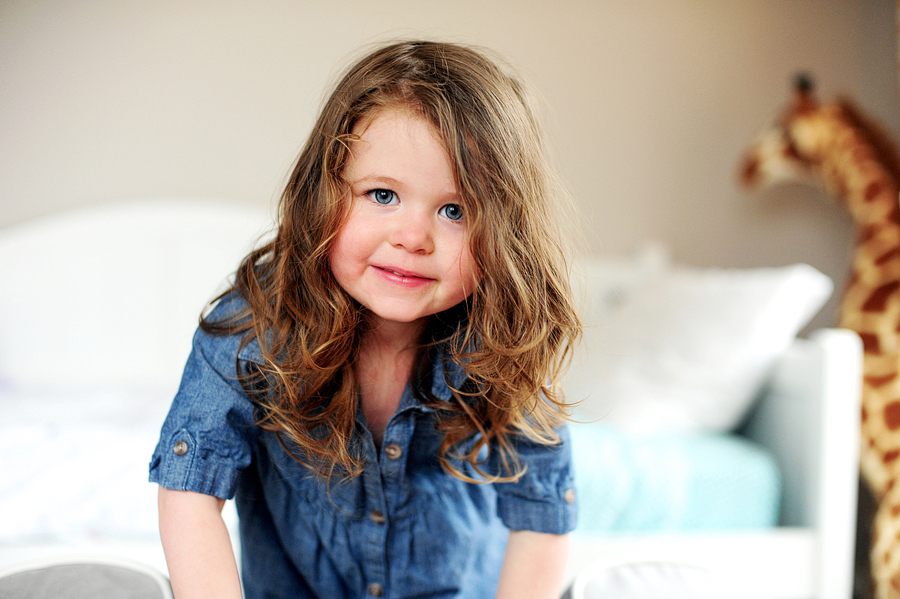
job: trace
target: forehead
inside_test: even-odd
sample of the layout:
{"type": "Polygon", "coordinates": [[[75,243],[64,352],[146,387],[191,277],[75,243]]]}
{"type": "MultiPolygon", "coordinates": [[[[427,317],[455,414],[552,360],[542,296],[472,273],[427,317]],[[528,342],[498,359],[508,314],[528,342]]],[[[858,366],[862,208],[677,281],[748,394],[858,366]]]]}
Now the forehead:
{"type": "Polygon", "coordinates": [[[386,177],[426,170],[431,176],[452,180],[454,169],[445,145],[437,129],[427,120],[411,109],[399,108],[381,109],[353,127],[354,140],[350,144],[350,156],[345,166],[345,174],[353,180],[370,176],[386,177]]]}
{"type": "Polygon", "coordinates": [[[420,128],[424,131],[428,131],[437,143],[445,147],[441,134],[435,126],[429,120],[413,107],[401,105],[391,106],[375,109],[364,115],[355,123],[351,131],[352,136],[359,140],[370,139],[374,136],[382,136],[390,132],[400,133],[402,129],[408,132],[412,129],[420,128]]]}

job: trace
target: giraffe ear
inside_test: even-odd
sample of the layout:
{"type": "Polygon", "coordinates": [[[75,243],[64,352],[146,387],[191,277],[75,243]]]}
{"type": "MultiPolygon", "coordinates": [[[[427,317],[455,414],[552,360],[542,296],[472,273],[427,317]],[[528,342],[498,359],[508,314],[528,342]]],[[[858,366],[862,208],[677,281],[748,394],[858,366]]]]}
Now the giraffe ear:
{"type": "Polygon", "coordinates": [[[818,108],[818,103],[815,97],[814,92],[815,85],[813,79],[809,73],[805,72],[799,72],[794,78],[794,103],[793,110],[800,113],[809,112],[818,108]]]}
{"type": "Polygon", "coordinates": [[[808,72],[802,71],[796,74],[794,78],[794,87],[797,92],[810,94],[813,92],[815,85],[812,77],[808,72]]]}

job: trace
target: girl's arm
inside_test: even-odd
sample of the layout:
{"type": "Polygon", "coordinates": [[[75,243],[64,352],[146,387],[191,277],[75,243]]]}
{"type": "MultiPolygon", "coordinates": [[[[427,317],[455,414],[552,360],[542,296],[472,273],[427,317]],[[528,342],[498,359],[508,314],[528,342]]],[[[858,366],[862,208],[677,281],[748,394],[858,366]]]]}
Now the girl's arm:
{"type": "Polygon", "coordinates": [[[236,563],[228,532],[221,515],[224,500],[208,495],[186,491],[177,491],[159,487],[159,504],[160,532],[174,594],[177,599],[203,599],[211,597],[240,599],[242,595],[236,563]]]}
{"type": "Polygon", "coordinates": [[[559,535],[525,531],[511,531],[502,567],[496,599],[557,599],[562,591],[562,586],[568,554],[568,535],[559,535]]]}

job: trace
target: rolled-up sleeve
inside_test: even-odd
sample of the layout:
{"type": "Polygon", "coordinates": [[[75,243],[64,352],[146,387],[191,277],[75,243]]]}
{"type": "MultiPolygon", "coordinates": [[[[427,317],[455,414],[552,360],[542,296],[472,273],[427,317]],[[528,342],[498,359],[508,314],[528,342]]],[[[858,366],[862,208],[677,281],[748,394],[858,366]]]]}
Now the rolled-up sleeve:
{"type": "Polygon", "coordinates": [[[192,350],[186,365],[180,386],[161,431],[160,439],[150,463],[150,481],[169,489],[193,491],[227,499],[234,497],[237,478],[241,471],[249,465],[251,458],[251,446],[258,434],[253,415],[253,405],[241,387],[236,374],[236,359],[240,340],[234,336],[210,336],[199,330],[194,337],[192,350]]]}
{"type": "Polygon", "coordinates": [[[524,475],[516,482],[495,484],[498,496],[497,513],[509,530],[527,530],[546,533],[561,534],[569,532],[575,528],[577,516],[577,505],[573,470],[571,460],[571,446],[567,427],[563,426],[557,430],[561,443],[554,445],[544,445],[533,442],[521,436],[516,437],[514,445],[518,456],[520,466],[526,468],[524,475]]]}

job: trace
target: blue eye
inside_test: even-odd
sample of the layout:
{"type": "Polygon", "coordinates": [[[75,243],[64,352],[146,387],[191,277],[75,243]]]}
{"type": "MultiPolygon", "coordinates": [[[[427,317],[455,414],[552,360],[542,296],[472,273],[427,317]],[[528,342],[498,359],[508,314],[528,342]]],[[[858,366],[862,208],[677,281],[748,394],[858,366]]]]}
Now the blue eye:
{"type": "Polygon", "coordinates": [[[393,191],[385,189],[374,189],[366,194],[374,201],[379,204],[388,205],[396,203],[397,196],[393,191]]]}
{"type": "Polygon", "coordinates": [[[449,219],[454,221],[458,221],[463,220],[463,213],[462,209],[459,205],[455,204],[448,204],[440,208],[439,213],[449,219]]]}

